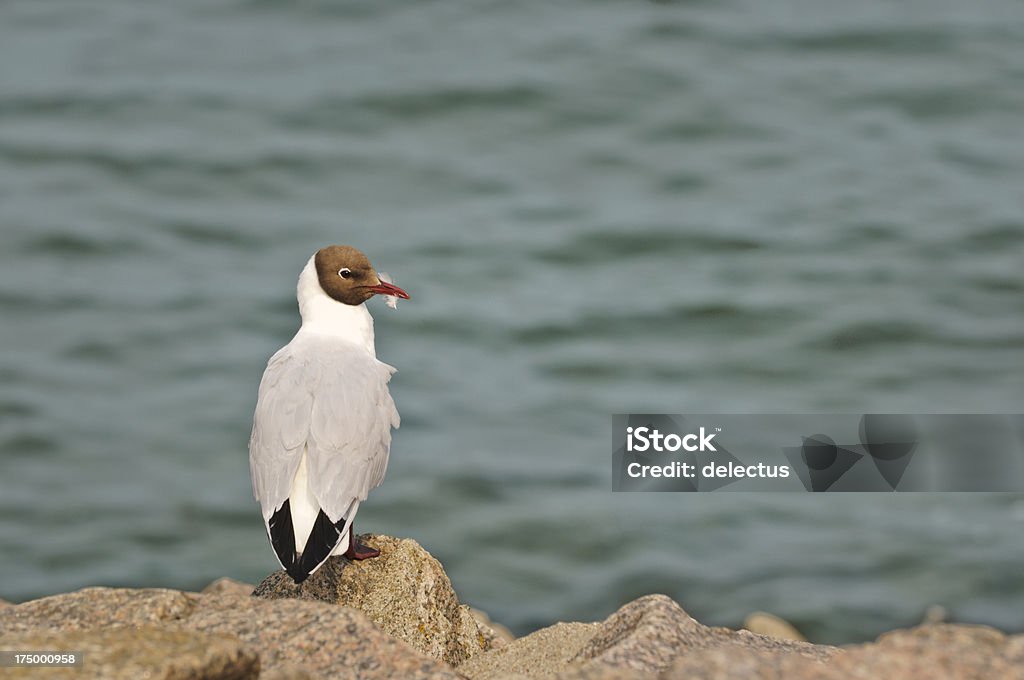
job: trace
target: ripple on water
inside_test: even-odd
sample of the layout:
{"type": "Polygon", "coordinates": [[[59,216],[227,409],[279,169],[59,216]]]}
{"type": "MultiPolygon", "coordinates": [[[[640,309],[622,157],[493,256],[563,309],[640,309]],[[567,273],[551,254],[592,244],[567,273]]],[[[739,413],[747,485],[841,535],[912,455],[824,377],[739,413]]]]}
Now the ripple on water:
{"type": "Polygon", "coordinates": [[[782,35],[766,39],[761,44],[786,52],[835,53],[850,53],[874,56],[880,54],[894,56],[924,56],[940,53],[946,53],[957,50],[961,41],[961,36],[954,32],[943,28],[924,28],[910,27],[888,28],[878,25],[869,28],[782,35]]]}
{"type": "Polygon", "coordinates": [[[837,328],[831,328],[818,336],[805,341],[804,346],[811,349],[819,349],[843,351],[862,350],[903,345],[928,344],[935,342],[935,329],[921,323],[896,319],[889,320],[868,320],[842,324],[837,328]]]}
{"type": "Polygon", "coordinates": [[[60,442],[54,437],[45,433],[22,431],[0,441],[0,452],[8,456],[21,456],[26,457],[51,456],[60,452],[61,448],[60,442]]]}
{"type": "Polygon", "coordinates": [[[29,253],[37,257],[53,256],[92,257],[123,255],[143,250],[142,244],[133,239],[107,239],[76,233],[57,231],[52,231],[46,235],[31,239],[25,242],[21,249],[24,253],[29,253]]]}
{"type": "Polygon", "coordinates": [[[26,401],[8,400],[0,400],[0,418],[23,419],[37,415],[40,411],[36,406],[26,401]]]}
{"type": "Polygon", "coordinates": [[[985,116],[997,112],[1011,114],[1020,110],[1021,102],[1017,95],[996,91],[982,83],[963,83],[959,84],[942,82],[935,84],[920,83],[911,87],[889,88],[878,88],[871,91],[837,97],[832,104],[837,110],[847,111],[882,108],[893,109],[916,121],[925,122],[939,122],[970,119],[976,116],[985,116]]]}
{"type": "Polygon", "coordinates": [[[104,364],[115,364],[121,360],[123,348],[111,342],[95,341],[86,341],[74,343],[61,352],[61,356],[71,360],[104,364]]]}
{"type": "MultiPolygon", "coordinates": [[[[977,252],[984,252],[1001,251],[1006,248],[1014,247],[1019,248],[1024,241],[1024,222],[1016,221],[1006,221],[987,225],[979,229],[967,232],[960,241],[961,246],[977,252]]],[[[1024,279],[1024,268],[1022,268],[1021,278],[1024,279]]]]}
{"type": "Polygon", "coordinates": [[[164,224],[162,228],[166,232],[188,243],[203,246],[222,246],[238,249],[255,250],[262,244],[261,240],[250,232],[240,229],[233,225],[215,224],[192,221],[177,221],[164,224]]]}
{"type": "Polygon", "coordinates": [[[564,245],[534,251],[531,256],[546,263],[581,266],[596,265],[629,257],[638,258],[657,255],[661,258],[683,255],[745,252],[754,251],[767,245],[759,239],[749,235],[698,232],[668,226],[655,230],[639,230],[624,226],[620,229],[590,232],[578,236],[564,245]]]}
{"type": "Polygon", "coordinates": [[[523,343],[540,345],[566,342],[574,340],[589,340],[605,338],[623,338],[636,336],[669,337],[681,331],[700,329],[704,332],[734,334],[754,332],[785,324],[800,317],[799,311],[787,306],[750,307],[731,302],[699,302],[669,305],[661,309],[630,313],[613,310],[608,313],[582,315],[567,323],[531,325],[514,331],[515,339],[523,343]]]}

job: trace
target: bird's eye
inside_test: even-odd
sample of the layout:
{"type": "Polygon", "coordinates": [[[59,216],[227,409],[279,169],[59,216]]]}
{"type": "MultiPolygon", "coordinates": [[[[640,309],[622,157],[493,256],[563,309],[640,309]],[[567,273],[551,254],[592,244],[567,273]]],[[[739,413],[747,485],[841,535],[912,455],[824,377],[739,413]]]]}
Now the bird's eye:
{"type": "Polygon", "coordinates": [[[350,279],[352,276],[352,271],[348,268],[343,268],[339,270],[338,274],[341,278],[346,279],[350,279]]]}

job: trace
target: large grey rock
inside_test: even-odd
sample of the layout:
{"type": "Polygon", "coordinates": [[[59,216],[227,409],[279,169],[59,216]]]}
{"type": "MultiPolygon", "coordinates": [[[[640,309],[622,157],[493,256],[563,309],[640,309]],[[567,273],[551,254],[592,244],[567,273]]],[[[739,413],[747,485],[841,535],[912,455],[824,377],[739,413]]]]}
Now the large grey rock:
{"type": "MultiPolygon", "coordinates": [[[[465,658],[460,655],[481,631],[466,607],[459,604],[440,565],[414,542],[380,538],[384,558],[356,564],[334,559],[319,579],[301,587],[272,578],[259,586],[271,599],[250,597],[248,585],[221,579],[197,594],[158,589],[139,590],[92,588],[0,609],[0,637],[4,647],[87,651],[87,668],[49,669],[45,677],[228,679],[315,680],[322,678],[429,678],[487,680],[742,680],[844,680],[855,677],[903,680],[930,678],[1024,680],[1024,635],[1009,636],[985,626],[936,624],[886,633],[875,642],[840,649],[699,624],[667,596],[651,595],[625,605],[601,623],[559,624],[465,658]],[[367,616],[380,616],[396,637],[382,631],[367,616]],[[429,655],[396,638],[402,634],[434,653],[429,655]],[[457,671],[438,658],[464,659],[457,671]],[[363,612],[339,603],[359,603],[363,612]]],[[[0,678],[25,676],[22,669],[0,669],[0,678]]]]}
{"type": "Polygon", "coordinates": [[[828,664],[829,673],[823,676],[830,679],[845,678],[856,672],[869,677],[883,677],[894,680],[943,677],[963,679],[977,679],[1024,680],[1024,635],[1008,636],[991,627],[959,624],[936,624],[882,634],[876,642],[852,647],[828,664]]]}
{"type": "Polygon", "coordinates": [[[246,597],[251,595],[255,587],[254,585],[238,581],[228,577],[222,577],[208,584],[200,593],[202,595],[234,595],[246,597]]]}
{"type": "Polygon", "coordinates": [[[471,659],[459,667],[459,672],[475,680],[504,680],[510,677],[551,678],[567,670],[580,650],[600,630],[600,625],[595,623],[559,623],[517,639],[501,647],[471,659]]]}
{"type": "Polygon", "coordinates": [[[482,630],[491,630],[499,642],[494,646],[501,646],[516,639],[511,630],[502,624],[493,621],[487,613],[470,606],[469,610],[474,619],[476,620],[482,630]]]}
{"type": "Polygon", "coordinates": [[[278,665],[271,669],[261,673],[258,680],[315,680],[319,676],[304,667],[286,663],[278,665]]]}
{"type": "MultiPolygon", "coordinates": [[[[677,678],[691,680],[796,680],[800,678],[826,678],[826,661],[810,659],[782,650],[749,649],[732,645],[723,646],[696,650],[679,656],[670,668],[659,677],[664,680],[677,678]]],[[[840,657],[844,652],[838,651],[834,657],[840,657]]]]}
{"type": "Polygon", "coordinates": [[[744,619],[743,628],[751,632],[781,639],[801,641],[807,640],[792,624],[778,616],[765,612],[753,612],[744,619]]]}
{"type": "Polygon", "coordinates": [[[989,627],[941,624],[895,631],[882,635],[877,642],[847,647],[823,661],[815,661],[804,656],[778,652],[765,653],[748,649],[735,650],[713,649],[679,657],[671,670],[663,677],[702,680],[844,680],[851,678],[884,678],[888,680],[916,680],[920,678],[946,678],[958,680],[1024,680],[1024,635],[1008,636],[989,627]]]}
{"type": "Polygon", "coordinates": [[[676,659],[711,649],[718,649],[725,657],[737,651],[749,651],[756,656],[784,653],[811,660],[826,659],[839,651],[835,648],[773,638],[748,632],[704,626],[690,617],[671,599],[662,595],[650,595],[629,603],[599,624],[559,624],[516,640],[504,647],[484,654],[459,667],[459,671],[475,680],[491,680],[512,675],[523,678],[557,678],[561,680],[610,680],[616,678],[655,678],[671,669],[676,659]]]}
{"type": "Polygon", "coordinates": [[[254,596],[266,599],[294,599],[320,601],[354,608],[363,612],[386,633],[406,642],[423,653],[456,666],[481,653],[499,646],[503,642],[493,630],[475,619],[467,606],[461,605],[441,564],[414,540],[364,534],[360,539],[381,551],[381,555],[373,559],[353,562],[341,557],[333,557],[303,583],[296,585],[284,571],[275,572],[256,587],[254,596]]]}
{"type": "Polygon", "coordinates": [[[598,665],[650,673],[665,671],[677,657],[702,649],[721,647],[749,649],[770,652],[785,652],[812,659],[826,659],[837,652],[837,648],[774,638],[741,630],[704,626],[685,613],[679,605],[665,595],[650,595],[638,599],[622,607],[602,623],[600,629],[576,655],[574,662],[584,665],[598,665]]]}
{"type": "Polygon", "coordinates": [[[298,600],[270,601],[230,594],[198,595],[158,589],[131,590],[127,589],[89,588],[78,592],[44,598],[0,611],[0,637],[42,628],[61,633],[126,626],[154,626],[171,631],[193,631],[217,640],[226,635],[238,638],[245,648],[258,655],[266,673],[281,678],[413,678],[459,678],[450,667],[383,633],[361,613],[351,608],[298,600]]]}
{"type": "Polygon", "coordinates": [[[39,628],[47,628],[60,631],[78,630],[121,625],[134,626],[156,625],[183,620],[194,610],[197,598],[179,591],[164,589],[120,589],[92,587],[69,593],[42,598],[0,610],[0,633],[9,633],[39,628]]]}
{"type": "Polygon", "coordinates": [[[181,625],[202,632],[235,635],[258,651],[263,665],[271,670],[300,668],[316,678],[355,678],[371,680],[378,678],[447,678],[453,680],[459,677],[447,664],[420,653],[405,643],[382,632],[362,613],[351,608],[300,600],[269,600],[224,595],[201,597],[194,611],[181,625]]]}
{"type": "Polygon", "coordinates": [[[145,626],[125,626],[101,629],[60,631],[40,629],[3,634],[3,648],[11,650],[29,650],[82,653],[82,664],[78,666],[39,668],[0,668],[0,678],[43,677],[56,679],[102,678],[106,680],[135,680],[139,678],[158,678],[162,680],[257,680],[260,672],[259,657],[233,636],[216,636],[180,630],[171,630],[145,626]]]}

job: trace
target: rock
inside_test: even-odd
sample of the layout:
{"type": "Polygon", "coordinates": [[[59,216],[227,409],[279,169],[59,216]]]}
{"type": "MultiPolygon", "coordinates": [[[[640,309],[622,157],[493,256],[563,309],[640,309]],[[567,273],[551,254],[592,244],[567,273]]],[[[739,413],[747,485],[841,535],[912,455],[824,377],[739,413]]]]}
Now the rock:
{"type": "Polygon", "coordinates": [[[839,651],[835,648],[773,638],[744,631],[704,626],[690,617],[671,599],[662,595],[650,595],[627,604],[600,624],[559,624],[518,639],[501,648],[479,656],[459,667],[459,672],[475,680],[489,680],[514,675],[525,678],[557,678],[561,680],[609,680],[615,678],[655,678],[672,667],[675,660],[708,650],[718,650],[724,659],[737,652],[750,651],[753,659],[783,653],[813,660],[826,659],[839,651]]]}
{"type": "Polygon", "coordinates": [[[58,679],[102,678],[112,680],[131,680],[148,677],[169,680],[257,680],[260,672],[259,658],[252,650],[246,649],[238,639],[230,636],[214,636],[179,630],[170,630],[146,626],[135,626],[73,631],[33,630],[3,635],[4,649],[41,650],[60,652],[77,652],[83,655],[82,665],[29,671],[11,668],[0,668],[0,678],[37,676],[58,679]]]}
{"type": "Polygon", "coordinates": [[[475,657],[459,667],[459,672],[475,680],[505,679],[515,676],[527,678],[548,678],[568,669],[574,658],[583,647],[600,629],[600,625],[593,623],[559,623],[510,642],[501,647],[475,657]]]}
{"type": "Polygon", "coordinates": [[[318,676],[313,674],[310,670],[298,665],[282,663],[267,671],[260,674],[259,680],[315,680],[318,676]]]}
{"type": "Polygon", "coordinates": [[[255,586],[226,577],[222,577],[212,582],[203,589],[200,594],[205,595],[223,595],[227,594],[247,597],[251,595],[255,586]]]}
{"type": "Polygon", "coordinates": [[[183,624],[189,628],[209,633],[230,633],[259,650],[264,667],[278,671],[298,666],[317,677],[346,678],[449,678],[453,680],[459,677],[450,667],[383,633],[362,613],[351,608],[300,600],[268,600],[227,595],[203,597],[193,613],[183,624]]]}
{"type": "Polygon", "coordinates": [[[237,637],[246,648],[258,655],[266,675],[297,680],[302,677],[323,678],[449,678],[453,680],[459,677],[449,666],[423,654],[383,633],[361,613],[351,608],[298,600],[271,601],[254,598],[239,598],[237,594],[193,595],[167,590],[90,588],[77,592],[40,599],[0,611],[0,636],[6,641],[11,634],[44,628],[64,634],[73,631],[130,625],[155,626],[172,631],[190,631],[217,640],[227,635],[237,637]]]}
{"type": "Polygon", "coordinates": [[[925,612],[922,619],[922,624],[934,624],[947,622],[949,618],[949,614],[945,607],[937,604],[933,604],[928,607],[925,612]]]}
{"type": "Polygon", "coordinates": [[[849,677],[856,672],[864,677],[884,677],[889,680],[944,677],[948,678],[985,680],[995,678],[1002,680],[1024,680],[1024,635],[1007,636],[991,627],[957,624],[934,624],[907,630],[899,630],[884,634],[874,643],[851,647],[827,665],[827,673],[820,676],[829,680],[849,677]]]}
{"type": "Polygon", "coordinates": [[[805,637],[791,624],[778,616],[764,612],[755,612],[747,616],[742,627],[751,632],[776,638],[799,641],[806,641],[805,637]]]}
{"type": "Polygon", "coordinates": [[[885,678],[889,680],[915,680],[919,678],[955,678],[959,680],[1024,680],[1024,635],[1007,636],[989,627],[940,624],[886,633],[875,643],[843,648],[780,640],[743,631],[703,626],[686,616],[676,603],[661,596],[647,596],[625,606],[602,624],[561,624],[518,639],[501,649],[488,652],[458,669],[473,680],[517,678],[571,680],[624,680],[628,678],[704,680],[847,680],[851,678],[885,678]]]}
{"type": "Polygon", "coordinates": [[[39,628],[64,631],[121,625],[155,625],[182,620],[191,613],[198,598],[178,591],[165,589],[116,589],[95,587],[30,601],[16,606],[0,610],[0,632],[7,633],[39,628]]]}
{"type": "Polygon", "coordinates": [[[0,609],[6,608],[7,607],[14,606],[13,603],[7,601],[1,598],[0,599],[0,609]]]}
{"type": "Polygon", "coordinates": [[[460,604],[448,578],[439,562],[415,541],[384,536],[362,535],[361,540],[381,551],[381,555],[373,559],[353,562],[341,557],[333,557],[303,583],[296,585],[284,571],[277,571],[257,586],[253,594],[258,598],[314,600],[354,608],[363,612],[386,633],[406,642],[419,651],[455,666],[483,652],[501,645],[500,637],[490,628],[477,622],[467,606],[460,604]]]}
{"type": "Polygon", "coordinates": [[[553,680],[659,680],[659,676],[653,673],[641,672],[633,670],[596,665],[575,666],[554,676],[553,680]]]}
{"type": "Polygon", "coordinates": [[[492,620],[487,613],[470,606],[469,610],[472,616],[483,629],[490,629],[502,644],[508,643],[516,639],[512,631],[505,626],[492,620]]]}
{"type": "Polygon", "coordinates": [[[685,613],[680,606],[665,595],[650,595],[638,599],[621,608],[602,623],[599,631],[576,655],[573,662],[632,669],[643,672],[661,672],[670,666],[675,658],[695,650],[718,647],[734,647],[770,651],[786,651],[813,659],[824,659],[837,652],[836,648],[773,638],[749,632],[702,625],[685,613]]]}
{"type": "Polygon", "coordinates": [[[713,649],[679,657],[666,677],[700,680],[844,680],[850,678],[885,678],[889,680],[915,680],[919,678],[955,678],[959,680],[1024,680],[1024,635],[1007,636],[996,630],[982,626],[935,624],[908,630],[899,630],[882,635],[877,642],[847,647],[821,662],[790,652],[775,651],[766,653],[750,649],[713,649]]]}
{"type": "MultiPolygon", "coordinates": [[[[601,623],[561,623],[500,645],[482,614],[480,624],[468,607],[459,604],[440,565],[413,541],[376,537],[369,540],[382,550],[382,557],[357,564],[334,558],[302,587],[275,573],[256,588],[263,597],[249,597],[250,586],[228,579],[217,580],[198,594],[170,590],[93,588],[0,608],[0,635],[4,648],[85,652],[85,667],[49,668],[44,677],[160,678],[174,680],[317,680],[322,678],[488,680],[748,680],[844,680],[855,677],[900,680],[934,678],[1024,680],[1024,635],[1009,636],[986,626],[933,624],[887,633],[875,642],[841,649],[699,624],[668,597],[652,594],[625,605],[601,623]],[[460,662],[457,672],[445,659],[460,662]]],[[[20,669],[0,668],[0,678],[26,677],[20,669]]]]}
{"type": "MultiPolygon", "coordinates": [[[[823,677],[825,665],[823,661],[805,658],[787,651],[768,651],[727,645],[720,647],[699,650],[679,656],[671,668],[663,674],[661,678],[685,678],[689,680],[790,680],[799,677],[816,678],[823,677]],[[792,664],[798,665],[806,675],[790,676],[792,664]]],[[[838,650],[837,655],[844,653],[838,650]]]]}

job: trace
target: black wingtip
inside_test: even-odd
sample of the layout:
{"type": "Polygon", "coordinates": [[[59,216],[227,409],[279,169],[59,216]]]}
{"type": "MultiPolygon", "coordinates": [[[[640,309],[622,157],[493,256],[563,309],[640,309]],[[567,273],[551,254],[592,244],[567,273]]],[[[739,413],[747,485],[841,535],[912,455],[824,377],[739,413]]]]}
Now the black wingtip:
{"type": "Polygon", "coordinates": [[[300,574],[295,548],[294,530],[290,512],[290,504],[287,499],[267,522],[268,530],[272,546],[284,570],[298,583],[305,579],[308,574],[300,574]]]}
{"type": "Polygon", "coordinates": [[[268,528],[272,546],[283,568],[296,584],[302,584],[316,568],[327,559],[338,543],[346,528],[346,520],[343,518],[336,523],[332,523],[324,512],[320,510],[301,554],[295,552],[295,536],[291,517],[289,501],[287,499],[268,521],[268,528]]]}
{"type": "Polygon", "coordinates": [[[326,560],[337,545],[345,529],[346,521],[344,517],[336,523],[332,523],[324,512],[320,510],[305,545],[299,561],[299,567],[307,576],[326,560]]]}

